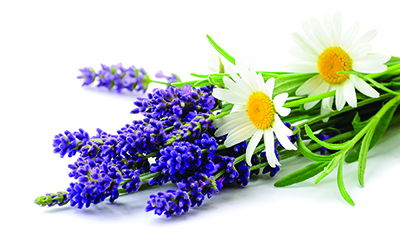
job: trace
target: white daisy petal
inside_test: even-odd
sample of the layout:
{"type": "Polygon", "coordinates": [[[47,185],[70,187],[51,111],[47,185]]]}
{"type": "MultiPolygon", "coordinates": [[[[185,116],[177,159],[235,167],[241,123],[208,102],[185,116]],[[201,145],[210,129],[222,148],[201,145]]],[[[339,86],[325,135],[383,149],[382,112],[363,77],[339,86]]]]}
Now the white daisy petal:
{"type": "Polygon", "coordinates": [[[320,72],[318,70],[317,63],[301,62],[296,62],[294,63],[293,63],[284,67],[284,70],[289,72],[308,73],[316,73],[320,72]]]}
{"type": "Polygon", "coordinates": [[[221,100],[225,101],[229,103],[240,104],[245,104],[247,103],[247,99],[242,96],[234,95],[236,94],[226,89],[216,88],[213,91],[212,95],[218,99],[221,100]]]}
{"type": "Polygon", "coordinates": [[[318,58],[317,56],[306,52],[302,50],[297,47],[290,47],[289,49],[288,47],[288,52],[295,57],[301,60],[303,60],[310,63],[314,63],[318,62],[318,58]]]}
{"type": "Polygon", "coordinates": [[[319,75],[315,75],[309,79],[296,90],[296,95],[307,95],[311,93],[321,84],[323,80],[321,76],[319,75]]]}
{"type": "Polygon", "coordinates": [[[225,146],[229,148],[230,147],[243,141],[246,140],[252,136],[257,130],[257,128],[252,125],[250,126],[244,127],[240,127],[242,128],[230,132],[227,138],[224,143],[225,146]]]}
{"type": "Polygon", "coordinates": [[[260,141],[263,135],[263,130],[258,129],[252,137],[246,149],[246,161],[249,166],[252,166],[251,161],[251,159],[255,149],[260,141]]]}
{"type": "Polygon", "coordinates": [[[350,80],[354,85],[356,89],[365,95],[371,97],[375,98],[379,97],[379,93],[368,84],[364,81],[358,77],[353,75],[350,75],[350,80]]]}
{"type": "Polygon", "coordinates": [[[346,51],[348,51],[353,43],[353,41],[354,39],[357,34],[359,28],[359,24],[357,22],[350,27],[344,35],[342,39],[341,47],[346,51]]]}
{"type": "Polygon", "coordinates": [[[246,111],[247,109],[247,105],[245,105],[235,104],[232,109],[231,112],[233,112],[246,111]]]}
{"type": "Polygon", "coordinates": [[[377,30],[373,29],[375,30],[371,30],[362,35],[359,39],[357,39],[353,46],[362,45],[360,44],[369,43],[377,34],[377,30]]]}
{"type": "Polygon", "coordinates": [[[215,121],[216,127],[219,127],[227,123],[228,123],[233,120],[247,118],[248,120],[247,113],[247,112],[243,111],[245,112],[239,111],[241,112],[235,112],[221,118],[219,118],[215,121]]]}
{"type": "Polygon", "coordinates": [[[365,57],[371,51],[372,47],[370,44],[362,44],[358,46],[353,48],[349,51],[349,55],[353,61],[356,61],[358,59],[365,57]]]}
{"type": "Polygon", "coordinates": [[[317,55],[318,57],[320,53],[325,50],[324,46],[319,42],[313,34],[313,32],[311,26],[308,22],[303,22],[302,25],[304,31],[309,41],[306,41],[309,45],[314,47],[314,49],[317,53],[316,57],[317,55]]]}
{"type": "MultiPolygon", "coordinates": [[[[322,100],[321,107],[321,115],[324,115],[328,113],[333,112],[332,106],[333,104],[334,97],[332,96],[333,97],[329,97],[322,100]]],[[[329,119],[329,117],[323,119],[323,122],[327,122],[329,119]]]]}
{"type": "MultiPolygon", "coordinates": [[[[237,128],[241,126],[250,126],[252,125],[250,121],[245,121],[241,118],[237,118],[239,119],[232,120],[227,123],[223,124],[224,125],[219,126],[215,133],[215,136],[218,137],[223,136],[227,134],[237,128]]],[[[216,125],[215,127],[217,127],[216,125]]]]}
{"type": "Polygon", "coordinates": [[[227,72],[228,72],[230,76],[234,81],[234,82],[240,86],[245,86],[248,90],[249,88],[247,84],[246,86],[246,84],[238,75],[229,65],[226,65],[225,68],[227,72]]]}
{"type": "Polygon", "coordinates": [[[236,94],[240,96],[243,96],[244,98],[248,97],[251,93],[249,89],[244,85],[240,85],[236,84],[236,83],[226,76],[223,76],[223,81],[226,87],[230,90],[236,94]]]}
{"type": "MultiPolygon", "coordinates": [[[[330,85],[324,81],[322,81],[319,85],[319,86],[314,89],[309,95],[309,97],[318,95],[324,93],[328,92],[330,85]]],[[[304,104],[304,108],[307,110],[310,109],[316,105],[320,100],[319,100],[304,104]]]]}
{"type": "Polygon", "coordinates": [[[346,81],[346,82],[342,84],[343,86],[343,91],[346,102],[352,107],[357,107],[357,100],[355,90],[353,83],[349,80],[346,81]]]}
{"type": "Polygon", "coordinates": [[[287,99],[289,95],[288,93],[283,93],[276,95],[273,100],[273,101],[275,108],[279,108],[283,106],[287,99]]]}
{"type": "Polygon", "coordinates": [[[306,42],[307,40],[307,39],[301,35],[297,33],[292,33],[292,38],[297,45],[306,52],[314,55],[316,56],[320,55],[306,42]]]}
{"type": "Polygon", "coordinates": [[[333,30],[335,37],[335,38],[337,45],[339,45],[341,44],[341,40],[342,24],[342,16],[340,12],[338,12],[334,15],[333,20],[333,30]]]}
{"type": "Polygon", "coordinates": [[[295,150],[297,149],[290,141],[288,137],[288,136],[292,135],[292,130],[291,132],[290,130],[291,134],[287,136],[286,131],[289,130],[281,121],[275,121],[275,122],[273,125],[273,130],[278,140],[283,147],[288,150],[295,150]]]}
{"type": "Polygon", "coordinates": [[[335,102],[336,104],[336,109],[339,111],[343,108],[346,102],[343,91],[345,90],[341,84],[336,90],[335,102]]]}
{"type": "Polygon", "coordinates": [[[275,78],[271,77],[272,78],[269,78],[266,82],[264,86],[266,87],[262,89],[266,90],[264,92],[271,98],[272,96],[275,83],[275,78]]]}
{"type": "Polygon", "coordinates": [[[326,48],[327,48],[330,46],[330,42],[328,37],[326,33],[322,27],[320,23],[316,18],[312,18],[311,21],[311,27],[313,31],[315,36],[322,45],[326,48]]]}
{"type": "Polygon", "coordinates": [[[280,118],[276,113],[274,118],[275,120],[274,125],[273,127],[277,128],[281,133],[287,136],[291,136],[293,134],[292,130],[286,127],[280,118]]]}
{"type": "Polygon", "coordinates": [[[382,64],[364,64],[356,62],[354,62],[352,68],[356,71],[357,71],[365,73],[378,73],[383,72],[387,70],[387,66],[382,64]]]}
{"type": "Polygon", "coordinates": [[[391,56],[390,55],[374,54],[370,54],[361,59],[357,60],[357,63],[362,64],[383,64],[390,60],[391,56]]]}
{"type": "Polygon", "coordinates": [[[290,114],[291,110],[290,108],[280,107],[281,108],[277,108],[276,110],[279,114],[279,115],[284,117],[290,114]]]}
{"type": "Polygon", "coordinates": [[[268,163],[271,167],[276,167],[276,162],[275,164],[276,156],[274,150],[275,149],[274,144],[274,139],[273,130],[271,129],[266,129],[268,130],[264,130],[264,138],[265,150],[268,163]]]}
{"type": "Polygon", "coordinates": [[[335,35],[333,30],[333,26],[332,19],[329,13],[327,13],[324,17],[324,28],[326,32],[330,42],[329,46],[331,47],[332,46],[336,44],[335,35]]]}

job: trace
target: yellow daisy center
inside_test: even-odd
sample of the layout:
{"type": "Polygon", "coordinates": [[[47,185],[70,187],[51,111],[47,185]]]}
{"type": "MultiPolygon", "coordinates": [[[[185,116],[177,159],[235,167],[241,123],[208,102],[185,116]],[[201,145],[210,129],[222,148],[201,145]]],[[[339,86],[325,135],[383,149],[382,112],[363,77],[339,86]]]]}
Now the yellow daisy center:
{"type": "Polygon", "coordinates": [[[337,72],[342,71],[350,71],[352,67],[352,60],[346,52],[342,48],[338,47],[330,47],[323,52],[319,57],[318,62],[318,69],[321,76],[325,81],[331,84],[340,84],[349,78],[349,74],[337,74],[337,72]]]}
{"type": "Polygon", "coordinates": [[[266,94],[262,92],[256,92],[251,95],[248,100],[247,105],[247,114],[249,118],[253,125],[259,129],[266,129],[271,128],[274,121],[275,113],[276,113],[274,105],[270,98],[266,94]]]}

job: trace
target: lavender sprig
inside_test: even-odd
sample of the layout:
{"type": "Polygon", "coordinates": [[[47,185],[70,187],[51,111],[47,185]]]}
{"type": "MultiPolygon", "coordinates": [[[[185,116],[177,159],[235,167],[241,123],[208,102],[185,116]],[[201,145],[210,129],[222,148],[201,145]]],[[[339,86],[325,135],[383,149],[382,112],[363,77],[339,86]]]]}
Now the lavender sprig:
{"type": "Polygon", "coordinates": [[[86,86],[91,85],[97,78],[97,87],[104,87],[110,90],[114,88],[117,93],[121,93],[124,89],[130,92],[135,91],[139,92],[140,91],[144,92],[146,91],[151,80],[148,75],[146,71],[142,68],[138,69],[134,66],[127,68],[123,67],[122,63],[118,63],[118,64],[110,66],[111,67],[102,64],[102,69],[97,72],[92,68],[87,67],[80,69],[81,73],[77,78],[85,80],[82,86],[86,86]]]}

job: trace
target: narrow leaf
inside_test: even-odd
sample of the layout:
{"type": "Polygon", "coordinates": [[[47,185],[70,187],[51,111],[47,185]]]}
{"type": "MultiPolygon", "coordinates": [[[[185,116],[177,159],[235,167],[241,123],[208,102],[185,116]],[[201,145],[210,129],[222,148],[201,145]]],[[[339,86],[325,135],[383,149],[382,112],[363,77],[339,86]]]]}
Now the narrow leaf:
{"type": "Polygon", "coordinates": [[[302,140],[300,136],[297,142],[298,143],[299,151],[306,157],[314,161],[318,161],[329,162],[340,152],[337,152],[337,153],[325,156],[326,155],[321,155],[315,154],[310,150],[306,147],[302,140]]]}
{"type": "MultiPolygon", "coordinates": [[[[333,158],[324,169],[323,173],[316,179],[314,183],[317,184],[324,178],[334,170],[334,169],[343,158],[343,155],[338,155],[333,158]]],[[[338,153],[340,153],[339,151],[338,153]]]]}
{"type": "Polygon", "coordinates": [[[219,46],[218,46],[212,38],[208,35],[206,35],[209,42],[222,56],[234,65],[235,65],[235,59],[226,52],[219,46]]]}
{"type": "Polygon", "coordinates": [[[355,205],[354,202],[349,195],[346,190],[344,185],[343,176],[343,158],[340,162],[338,170],[337,181],[338,186],[340,193],[345,200],[351,205],[353,206],[355,205]]]}
{"type": "Polygon", "coordinates": [[[283,187],[298,183],[306,180],[312,177],[313,177],[323,171],[325,166],[328,162],[315,162],[307,166],[288,175],[277,181],[274,185],[274,186],[279,187],[283,187]]]}
{"type": "MultiPolygon", "coordinates": [[[[387,110],[387,111],[381,118],[377,124],[369,146],[369,150],[372,149],[381,138],[386,131],[388,127],[399,104],[395,105],[391,108],[387,110]]],[[[356,161],[359,159],[360,149],[360,145],[357,145],[356,149],[347,156],[345,160],[347,163],[351,163],[356,161]]],[[[354,128],[356,132],[359,132],[369,121],[369,120],[362,122],[356,120],[357,114],[356,116],[352,123],[354,128]]]]}
{"type": "Polygon", "coordinates": [[[197,87],[202,87],[211,85],[211,83],[207,80],[209,79],[203,79],[201,80],[200,80],[193,84],[195,85],[192,86],[197,87]]]}
{"type": "Polygon", "coordinates": [[[358,172],[358,178],[359,182],[362,187],[364,186],[364,177],[367,159],[367,157],[371,141],[374,134],[375,128],[376,127],[371,127],[364,137],[361,143],[361,148],[359,153],[358,172]]]}
{"type": "Polygon", "coordinates": [[[313,140],[319,144],[331,150],[340,150],[348,146],[348,142],[340,144],[333,144],[324,142],[317,138],[314,134],[311,129],[308,125],[305,125],[305,129],[308,136],[313,140]]]}

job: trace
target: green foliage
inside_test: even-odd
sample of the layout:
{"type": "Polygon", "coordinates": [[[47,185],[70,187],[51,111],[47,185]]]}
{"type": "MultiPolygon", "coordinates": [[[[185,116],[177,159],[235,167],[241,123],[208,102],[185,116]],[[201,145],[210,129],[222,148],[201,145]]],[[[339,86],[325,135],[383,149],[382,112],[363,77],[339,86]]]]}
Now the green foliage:
{"type": "Polygon", "coordinates": [[[279,187],[283,187],[298,183],[299,183],[308,179],[315,176],[323,171],[325,166],[326,166],[327,162],[315,162],[307,166],[288,175],[277,181],[274,185],[274,186],[279,187]]]}
{"type": "Polygon", "coordinates": [[[282,75],[276,78],[275,83],[274,91],[273,92],[273,96],[277,95],[278,94],[286,92],[291,96],[295,95],[295,91],[310,78],[316,74],[311,73],[307,73],[305,74],[290,74],[282,75]]]}

